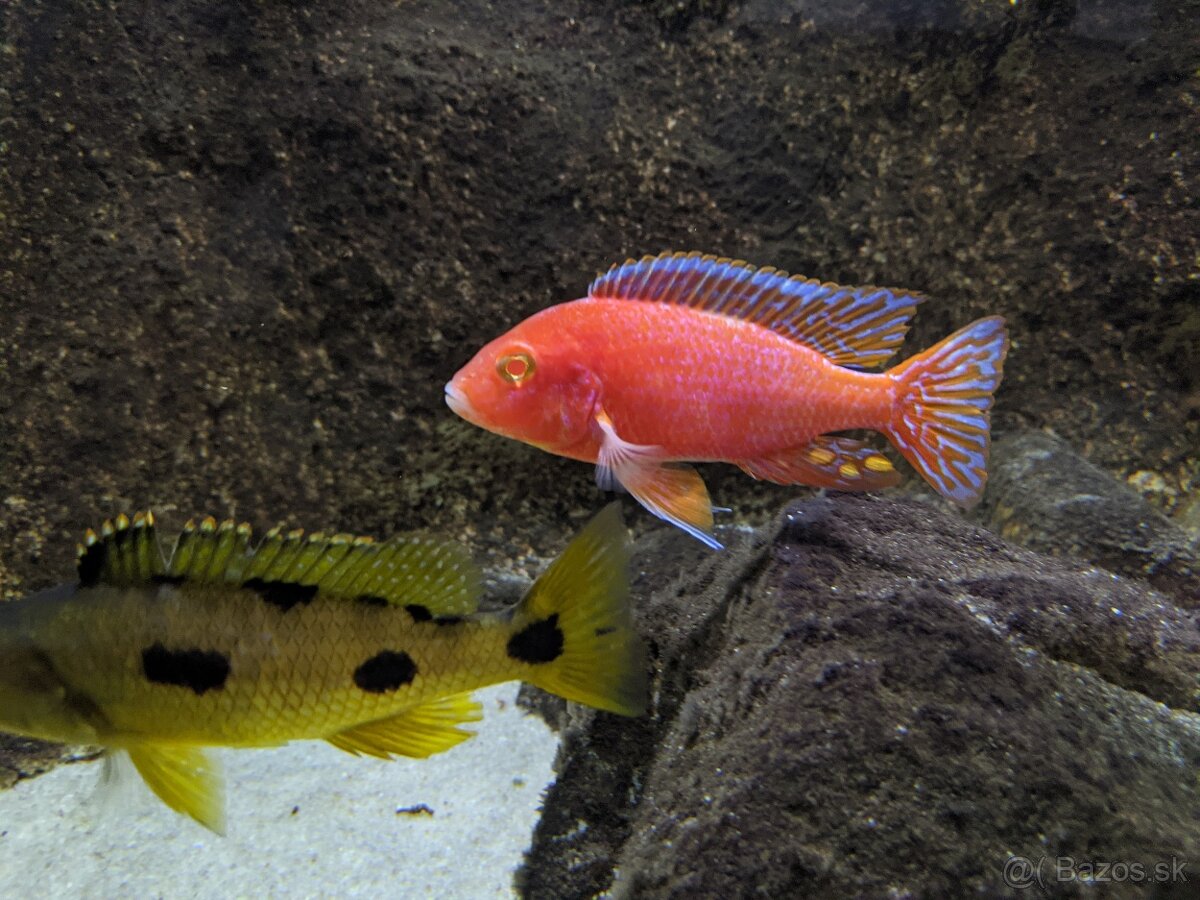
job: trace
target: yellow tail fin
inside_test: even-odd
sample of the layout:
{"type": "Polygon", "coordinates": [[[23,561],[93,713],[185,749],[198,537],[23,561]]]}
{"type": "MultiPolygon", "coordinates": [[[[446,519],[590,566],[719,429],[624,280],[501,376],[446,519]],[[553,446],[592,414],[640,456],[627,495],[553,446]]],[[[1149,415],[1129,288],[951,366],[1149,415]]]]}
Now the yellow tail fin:
{"type": "Polygon", "coordinates": [[[645,711],[647,700],[645,649],[634,631],[629,594],[628,555],[625,530],[618,511],[619,504],[610,504],[588,524],[534,584],[514,612],[512,635],[508,642],[508,656],[523,664],[521,678],[563,698],[624,715],[639,715],[645,711]]]}

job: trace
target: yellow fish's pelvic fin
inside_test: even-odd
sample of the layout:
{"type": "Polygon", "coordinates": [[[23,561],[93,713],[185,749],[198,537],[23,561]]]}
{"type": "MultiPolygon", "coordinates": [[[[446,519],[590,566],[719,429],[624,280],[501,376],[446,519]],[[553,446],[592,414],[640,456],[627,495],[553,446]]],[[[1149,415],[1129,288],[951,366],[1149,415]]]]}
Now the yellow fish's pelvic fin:
{"type": "Polygon", "coordinates": [[[1000,382],[1009,342],[1003,317],[993,316],[976,321],[888,372],[896,391],[891,422],[884,428],[893,444],[941,495],[968,508],[979,501],[987,479],[986,467],[990,443],[990,411],[994,393],[1000,382]]]}
{"type": "Polygon", "coordinates": [[[167,568],[168,576],[191,581],[236,584],[269,590],[287,585],[314,588],[331,596],[402,606],[417,602],[434,615],[468,615],[476,611],[482,583],[480,572],[462,546],[417,535],[398,538],[382,543],[346,534],[328,535],[276,528],[267,534],[255,549],[250,548],[250,526],[206,518],[198,525],[190,521],[180,535],[167,568]]]}
{"type": "Polygon", "coordinates": [[[168,807],[189,816],[205,827],[218,834],[224,834],[225,829],[222,780],[219,767],[206,753],[195,747],[179,745],[134,744],[126,748],[135,767],[148,786],[168,807]]]}
{"type": "Polygon", "coordinates": [[[331,745],[355,755],[367,755],[388,759],[400,756],[423,758],[446,751],[472,737],[475,733],[458,727],[461,723],[479,721],[482,717],[482,708],[467,692],[443,698],[409,709],[398,715],[357,726],[326,738],[331,745]]]}
{"type": "Polygon", "coordinates": [[[602,434],[596,473],[597,484],[604,490],[626,489],[642,506],[655,515],[675,525],[713,549],[722,549],[722,545],[712,536],[713,518],[710,498],[703,480],[693,467],[679,464],[667,464],[660,460],[658,447],[632,444],[621,439],[608,415],[601,411],[595,417],[602,434]]]}
{"type": "Polygon", "coordinates": [[[780,484],[799,484],[845,491],[871,491],[895,486],[902,479],[888,458],[864,442],[849,438],[824,435],[799,448],[793,448],[770,457],[742,461],[737,464],[752,477],[780,484]]]}
{"type": "Polygon", "coordinates": [[[684,305],[758,324],[822,354],[836,364],[865,368],[882,364],[896,352],[906,335],[910,318],[923,297],[914,292],[871,286],[843,286],[795,276],[768,267],[759,269],[742,261],[694,253],[668,252],[615,265],[594,280],[588,290],[591,298],[651,301],[684,305]]]}
{"type": "Polygon", "coordinates": [[[101,583],[117,586],[128,586],[147,583],[164,573],[164,562],[155,532],[154,518],[151,512],[138,512],[131,519],[124,514],[103,523],[99,534],[89,528],[77,551],[77,571],[79,583],[85,587],[101,583]]]}
{"type": "Polygon", "coordinates": [[[629,593],[629,563],[625,531],[616,503],[609,505],[582,530],[550,568],[541,575],[514,611],[508,656],[523,664],[519,677],[565,699],[624,715],[641,715],[647,707],[646,652],[634,629],[629,593]]]}

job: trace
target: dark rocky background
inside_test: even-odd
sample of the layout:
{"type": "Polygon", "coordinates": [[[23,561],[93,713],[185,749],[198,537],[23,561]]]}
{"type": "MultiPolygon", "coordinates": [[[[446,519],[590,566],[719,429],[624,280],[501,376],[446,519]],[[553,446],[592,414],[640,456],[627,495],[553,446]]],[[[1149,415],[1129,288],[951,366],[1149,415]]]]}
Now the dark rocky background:
{"type": "MultiPolygon", "coordinates": [[[[770,2],[228,2],[204,0],[127,4],[17,0],[0,8],[0,450],[4,589],[11,594],[65,577],[79,530],[116,511],[154,506],[168,529],[197,512],[381,534],[423,525],[466,538],[496,559],[553,553],[600,499],[587,468],[472,429],[443,407],[442,385],[482,342],[539,308],[580,295],[593,274],[615,260],[672,247],[711,250],[828,279],[902,285],[929,293],[909,343],[919,349],[980,314],[1006,314],[1015,339],[995,418],[998,429],[1052,427],[1098,466],[1123,478],[1142,470],[1168,513],[1193,489],[1200,441],[1200,230],[1196,3],[1172,2],[770,2]]],[[[708,467],[714,500],[757,522],[787,495],[726,467],[708,467]]]]}
{"type": "MultiPolygon", "coordinates": [[[[909,865],[928,849],[930,885],[995,886],[944,837],[974,828],[993,859],[1023,849],[1048,815],[996,800],[1001,783],[1029,785],[1038,729],[1056,729],[1055,760],[1098,745],[1110,755],[1045,775],[1066,821],[1045,845],[1196,850],[1195,738],[1179,736],[1195,704],[1193,650],[1200,471],[1200,4],[1186,0],[858,0],[559,0],[555,2],[296,2],[13,0],[0,6],[0,588],[8,598],[68,578],[81,529],[120,511],[154,507],[167,532],[197,513],[382,535],[424,526],[469,542],[481,560],[514,578],[533,573],[602,502],[587,467],[473,429],[443,407],[441,386],[480,344],[538,308],[579,296],[594,273],[616,260],[670,248],[708,250],[831,280],[895,284],[928,293],[909,341],[918,350],[980,314],[1005,314],[1014,340],[996,411],[995,480],[978,520],[1042,552],[1081,557],[1130,579],[1113,588],[1169,610],[1171,658],[1090,608],[1070,564],[1024,556],[996,574],[975,560],[979,593],[868,592],[846,608],[802,561],[795,530],[746,538],[774,547],[754,569],[782,603],[746,641],[801,627],[809,615],[859,622],[830,679],[761,661],[760,681],[780,686],[758,713],[763,736],[784,711],[858,703],[823,743],[801,727],[782,765],[832,767],[824,788],[770,800],[807,829],[779,884],[885,893],[891,883],[918,889],[912,870],[872,882],[850,858],[897,851],[846,822],[887,779],[887,761],[860,772],[852,754],[901,753],[913,771],[948,753],[955,761],[931,808],[939,838],[927,843],[911,797],[893,810],[911,820],[909,865]],[[908,701],[931,706],[922,742],[891,744],[856,721],[908,701]],[[1012,566],[1051,572],[1052,595],[1075,598],[1056,618],[1040,612],[1041,575],[1013,588],[1012,566]],[[1174,741],[1183,764],[1169,780],[1162,757],[1142,739],[1174,741]],[[983,630],[971,605],[984,600],[1001,627],[983,630]]],[[[652,860],[645,834],[626,843],[629,812],[615,811],[587,885],[604,883],[619,855],[631,884],[668,892],[676,882],[674,856],[652,860]]],[[[726,466],[703,473],[732,522],[762,524],[796,491],[756,483],[726,466]]],[[[733,651],[734,632],[691,644],[687,602],[654,626],[684,648],[672,664],[694,673],[733,651]]],[[[686,561],[664,528],[639,510],[628,518],[648,539],[644,567],[670,579],[686,561]]],[[[637,726],[645,746],[708,721],[692,699],[637,726]]],[[[653,793],[674,839],[698,834],[671,818],[696,797],[671,783],[665,760],[653,793]]],[[[960,554],[992,539],[960,522],[927,551],[960,554]]],[[[856,502],[861,528],[882,534],[904,507],[856,502]]],[[[864,585],[879,565],[858,554],[843,567],[864,585]]],[[[704,742],[704,765],[732,750],[704,742]]],[[[801,645],[842,626],[817,626],[801,645]]]]}

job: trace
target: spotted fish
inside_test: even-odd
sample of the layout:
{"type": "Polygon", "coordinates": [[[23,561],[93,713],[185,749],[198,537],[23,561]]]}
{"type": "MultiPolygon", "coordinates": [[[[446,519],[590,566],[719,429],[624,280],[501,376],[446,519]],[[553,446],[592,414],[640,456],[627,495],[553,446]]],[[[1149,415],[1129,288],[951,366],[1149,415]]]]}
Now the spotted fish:
{"type": "Polygon", "coordinates": [[[300,739],[322,739],[355,755],[425,757],[449,749],[472,735],[461,726],[482,716],[471,690],[512,679],[525,680],[570,700],[624,715],[639,715],[646,705],[645,667],[631,621],[625,533],[614,505],[590,522],[511,611],[480,613],[481,576],[461,546],[422,537],[403,537],[378,543],[366,538],[273,530],[253,549],[249,526],[207,519],[186,525],[167,561],[160,552],[152,515],[122,516],[87,534],[78,559],[78,581],[0,605],[0,730],[56,741],[100,745],[110,753],[127,752],[140,775],[163,802],[217,832],[224,830],[220,776],[205,747],[263,747],[300,739]]]}

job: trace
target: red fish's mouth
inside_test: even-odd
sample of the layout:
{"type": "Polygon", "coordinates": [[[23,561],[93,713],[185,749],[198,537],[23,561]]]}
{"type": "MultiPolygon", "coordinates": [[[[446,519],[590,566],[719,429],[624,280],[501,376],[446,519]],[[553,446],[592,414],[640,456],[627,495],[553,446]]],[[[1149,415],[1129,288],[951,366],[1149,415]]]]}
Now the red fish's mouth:
{"type": "Polygon", "coordinates": [[[447,404],[454,413],[472,423],[476,422],[476,413],[467,395],[451,381],[445,385],[445,399],[447,404]]]}

